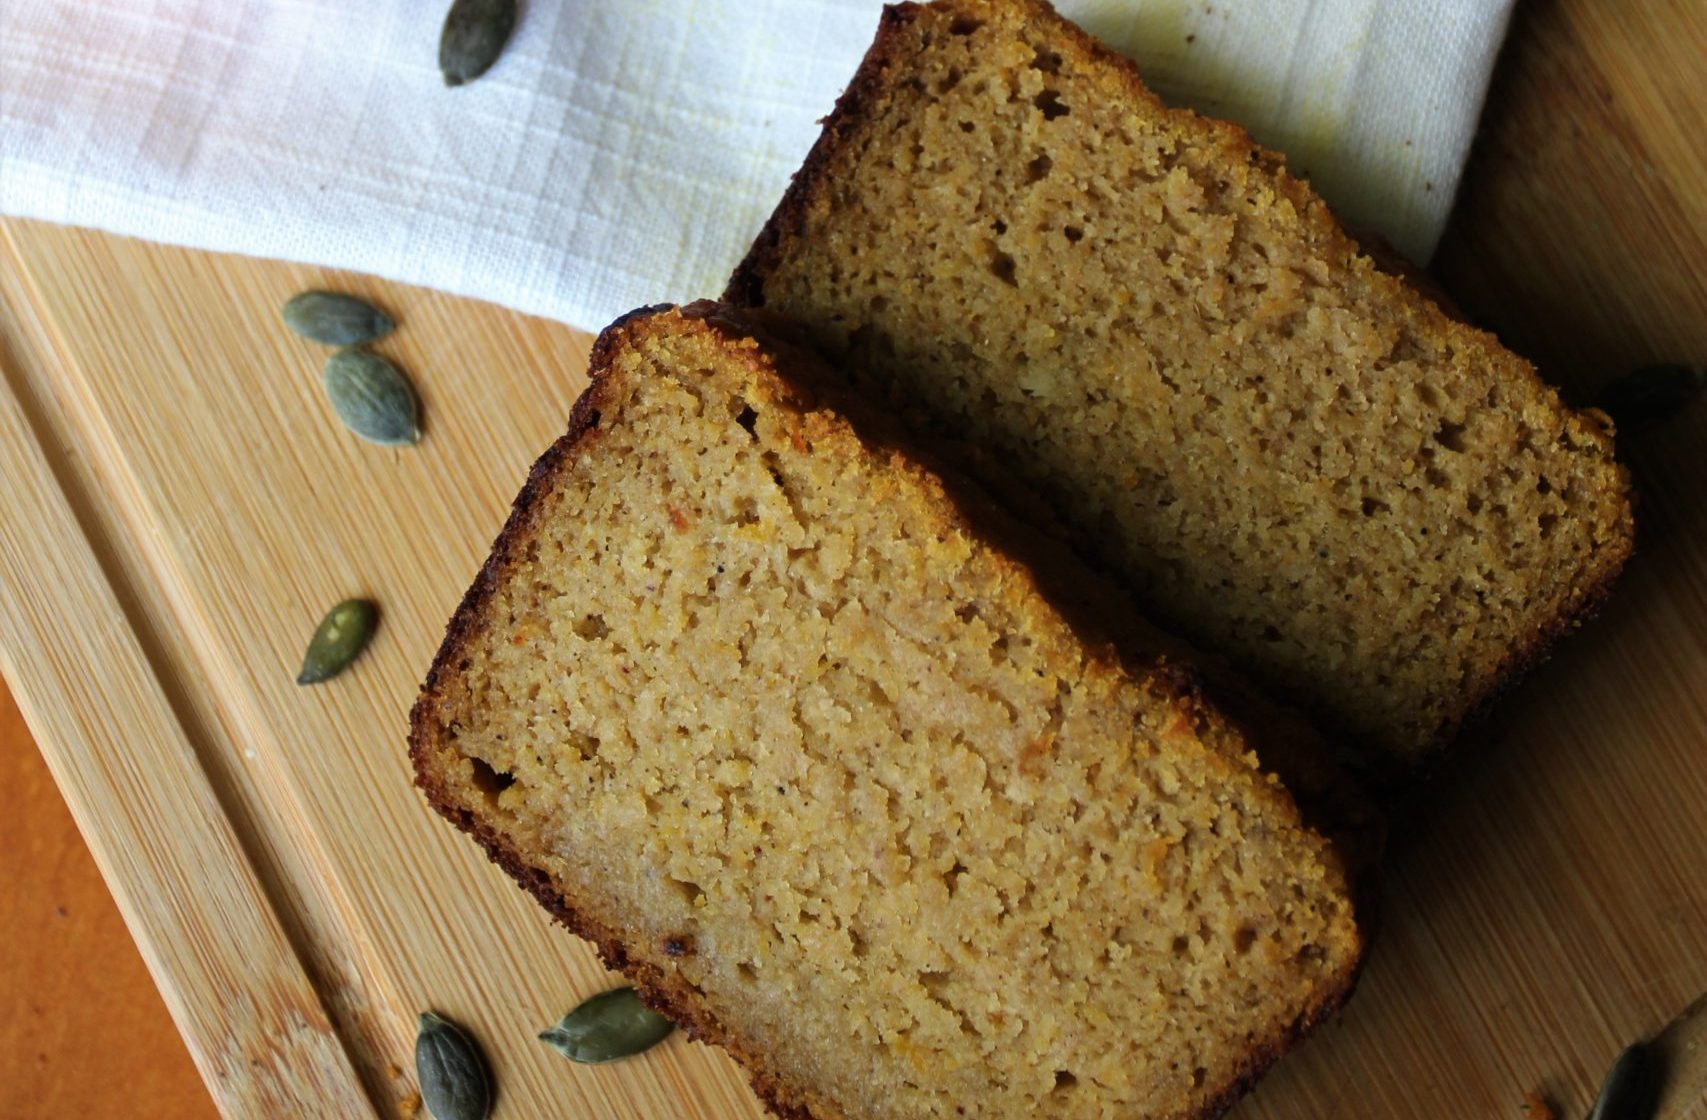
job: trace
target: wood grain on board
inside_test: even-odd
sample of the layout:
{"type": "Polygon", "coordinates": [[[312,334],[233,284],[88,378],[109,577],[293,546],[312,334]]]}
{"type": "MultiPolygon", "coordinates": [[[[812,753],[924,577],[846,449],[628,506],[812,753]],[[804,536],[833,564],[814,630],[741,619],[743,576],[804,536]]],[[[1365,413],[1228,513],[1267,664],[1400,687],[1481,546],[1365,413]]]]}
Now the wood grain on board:
{"type": "MultiPolygon", "coordinates": [[[[678,1038],[629,1064],[573,1068],[532,1038],[576,1000],[611,983],[586,946],[558,929],[414,794],[403,752],[404,717],[444,621],[479,562],[531,460],[561,429],[583,380],[587,336],[473,301],[298,265],[216,256],[25,222],[0,224],[0,663],[216,1102],[228,1115],[395,1115],[408,1102],[414,1013],[429,1005],[468,1024],[484,1040],[503,1087],[499,1116],[758,1117],[739,1073],[720,1053],[678,1038]],[[427,411],[421,447],[391,452],[360,443],[335,424],[317,386],[323,352],[277,325],[277,304],[309,285],[371,295],[403,324],[379,348],[415,374],[427,411]],[[303,642],[327,604],[362,593],[383,605],[377,642],[345,678],[307,690],[292,683],[303,642]]],[[[1237,1117],[1517,1117],[1531,1089],[1577,1116],[1615,1053],[1707,992],[1707,549],[1707,411],[1699,407],[1663,428],[1620,440],[1642,486],[1640,551],[1611,604],[1477,730],[1395,840],[1379,947],[1349,1011],[1268,1076],[1237,1117]]],[[[1707,41],[1707,13],[1696,4],[1541,2],[1523,4],[1437,272],[1465,306],[1584,399],[1614,374],[1652,359],[1707,361],[1707,41]]],[[[1707,1086],[1684,1086],[1668,1117],[1707,1118],[1707,1086]]]]}

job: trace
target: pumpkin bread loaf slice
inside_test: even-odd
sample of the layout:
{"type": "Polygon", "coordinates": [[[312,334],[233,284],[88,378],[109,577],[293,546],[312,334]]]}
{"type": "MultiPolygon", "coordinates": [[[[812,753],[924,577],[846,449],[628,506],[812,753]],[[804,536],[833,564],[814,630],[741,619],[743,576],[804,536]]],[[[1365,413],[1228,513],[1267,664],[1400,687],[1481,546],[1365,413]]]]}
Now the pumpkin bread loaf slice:
{"type": "Polygon", "coordinates": [[[981,445],[1052,503],[1082,549],[1119,577],[1151,616],[1313,712],[1324,727],[1352,738],[1376,774],[1402,775],[1606,594],[1633,543],[1626,473],[1615,463],[1603,416],[1569,410],[1527,363],[1381,268],[1338,225],[1317,196],[1235,126],[1166,107],[1142,85],[1135,68],[1037,0],[944,0],[887,8],[875,42],[777,210],[731,281],[727,299],[792,314],[858,386],[922,424],[981,445]]]}
{"type": "Polygon", "coordinates": [[[640,312],[604,332],[568,433],[537,463],[489,560],[455,615],[412,717],[411,756],[428,799],[670,1016],[737,1055],[778,1114],[822,1120],[1213,1115],[1348,991],[1364,950],[1345,856],[1303,820],[1287,789],[1257,763],[1258,740],[1220,712],[1179,666],[1105,647],[1052,605],[1029,565],[981,525],[1001,516],[871,428],[812,357],[770,340],[715,304],[640,312]]]}

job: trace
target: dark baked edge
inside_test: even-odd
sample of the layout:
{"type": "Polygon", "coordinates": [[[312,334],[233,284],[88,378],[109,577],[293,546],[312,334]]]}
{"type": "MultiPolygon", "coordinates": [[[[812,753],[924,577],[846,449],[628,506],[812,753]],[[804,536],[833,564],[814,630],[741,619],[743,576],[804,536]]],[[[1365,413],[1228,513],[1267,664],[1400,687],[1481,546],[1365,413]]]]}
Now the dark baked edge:
{"type": "Polygon", "coordinates": [[[822,119],[822,131],[742,261],[734,268],[721,299],[742,307],[764,307],[764,281],[776,265],[784,232],[802,231],[810,204],[817,196],[834,155],[865,121],[868,105],[884,88],[883,80],[905,28],[917,18],[921,6],[911,1],[885,5],[881,12],[875,38],[829,115],[822,119]]]}
{"type": "MultiPolygon", "coordinates": [[[[410,714],[409,751],[415,781],[434,810],[476,841],[491,859],[570,931],[594,944],[603,963],[629,977],[645,1002],[680,1025],[690,1038],[722,1046],[741,1064],[760,1100],[784,1120],[846,1120],[830,1101],[812,1101],[766,1067],[763,1055],[744,1045],[739,1035],[724,1028],[688,982],[642,957],[631,955],[623,935],[577,907],[545,871],[531,864],[490,825],[444,786],[434,767],[433,751],[443,749],[433,711],[444,683],[477,633],[484,607],[512,564],[560,470],[584,439],[596,438],[610,362],[626,331],[649,317],[676,309],[662,303],[637,309],[618,318],[600,334],[589,355],[589,385],[574,405],[566,432],[535,462],[490,553],[456,609],[410,714]]],[[[1349,964],[1323,986],[1321,998],[1267,1043],[1255,1047],[1221,1093],[1196,1112],[1157,1120],[1210,1120],[1223,1114],[1280,1058],[1313,1029],[1335,1015],[1351,995],[1368,957],[1377,914],[1377,880],[1372,853],[1353,853],[1329,837],[1344,862],[1359,944],[1349,964]]],[[[741,312],[702,302],[680,310],[705,320],[726,335],[770,340],[760,325],[746,331],[741,312]]],[[[1180,665],[1166,664],[1151,669],[1171,676],[1186,703],[1198,702],[1202,690],[1194,675],[1180,665]]],[[[778,374],[793,382],[793,372],[778,364],[778,374]]],[[[1307,826],[1316,828],[1301,804],[1299,814],[1307,826]]],[[[959,505],[961,497],[950,490],[949,497],[959,505]]]]}
{"type": "MultiPolygon", "coordinates": [[[[1503,662],[1477,693],[1466,693],[1422,747],[1405,758],[1383,749],[1376,751],[1358,775],[1387,807],[1401,805],[1438,769],[1463,731],[1482,721],[1497,701],[1543,661],[1557,640],[1598,614],[1634,549],[1633,488],[1629,469],[1612,457],[1627,511],[1621,549],[1608,550],[1598,569],[1585,573],[1591,581],[1585,592],[1514,645],[1503,662]]],[[[834,158],[865,124],[870,104],[887,89],[885,78],[907,26],[919,17],[924,5],[909,0],[884,7],[875,39],[831,113],[823,121],[822,131],[776,207],[731,276],[722,299],[741,307],[764,307],[764,282],[777,265],[784,236],[803,233],[812,204],[822,192],[834,158]]],[[[1277,176],[1276,188],[1287,191],[1302,214],[1315,205],[1339,233],[1384,273],[1445,316],[1505,349],[1496,338],[1471,326],[1431,276],[1395,253],[1378,234],[1353,234],[1308,186],[1285,172],[1283,158],[1255,143],[1244,128],[1225,120],[1193,113],[1196,121],[1247,148],[1254,159],[1277,176]]],[[[1143,81],[1138,65],[1054,10],[1047,0],[1030,0],[1059,20],[1058,31],[1120,72],[1144,102],[1161,102],[1143,81]]],[[[1355,739],[1314,708],[1310,717],[1326,729],[1348,739],[1355,739]]],[[[1548,391],[1557,391],[1534,373],[1548,391]]]]}

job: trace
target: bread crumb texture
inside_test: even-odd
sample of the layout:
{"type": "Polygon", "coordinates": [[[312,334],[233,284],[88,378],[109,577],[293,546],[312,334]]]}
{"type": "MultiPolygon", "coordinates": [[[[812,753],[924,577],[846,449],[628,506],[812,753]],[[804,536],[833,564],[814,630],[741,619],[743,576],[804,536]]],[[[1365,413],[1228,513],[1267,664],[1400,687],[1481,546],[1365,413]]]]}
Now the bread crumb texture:
{"type": "Polygon", "coordinates": [[[412,744],[421,783],[446,815],[487,833],[502,862],[543,870],[574,923],[611,942],[648,993],[746,1061],[771,1103],[818,1118],[1194,1116],[1216,1108],[1345,993],[1363,949],[1341,860],[1258,766],[1247,740],[1173,671],[1131,665],[1087,646],[1041,596],[1030,572],[975,534],[934,476],[903,452],[867,442],[765,348],[724,324],[667,310],[612,328],[598,348],[606,363],[581,411],[594,425],[548,453],[453,628],[416,712],[412,744]]]}
{"type": "Polygon", "coordinates": [[[1084,548],[1121,576],[1150,612],[1373,749],[1376,769],[1405,766],[1454,733],[1461,721],[1606,591],[1632,547],[1627,481],[1600,416],[1568,410],[1526,363],[1379,268],[1336,224],[1318,197],[1234,126],[1165,107],[1139,83],[1136,70],[1035,0],[947,0],[895,9],[789,195],[731,284],[731,298],[797,315],[867,390],[930,425],[984,445],[1054,502],[1084,548]]]}

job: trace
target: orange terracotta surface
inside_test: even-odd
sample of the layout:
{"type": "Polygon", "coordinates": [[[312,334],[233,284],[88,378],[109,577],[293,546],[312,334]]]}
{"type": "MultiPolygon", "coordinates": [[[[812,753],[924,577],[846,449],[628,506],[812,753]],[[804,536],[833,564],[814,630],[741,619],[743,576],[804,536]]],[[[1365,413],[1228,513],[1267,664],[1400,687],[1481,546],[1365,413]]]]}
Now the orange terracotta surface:
{"type": "Polygon", "coordinates": [[[0,1117],[36,1120],[93,1117],[201,1119],[218,1116],[211,1100],[6,685],[0,681],[0,788],[7,790],[9,806],[0,816],[0,879],[5,897],[0,907],[0,1117]]]}

